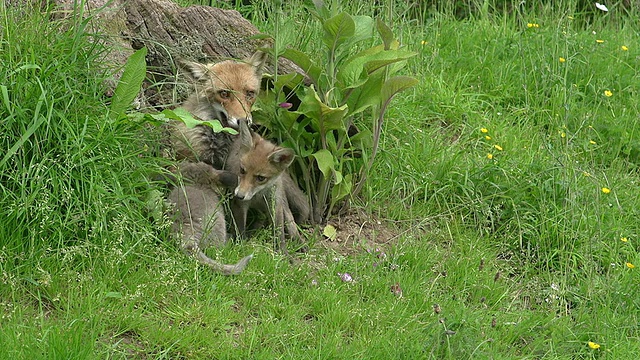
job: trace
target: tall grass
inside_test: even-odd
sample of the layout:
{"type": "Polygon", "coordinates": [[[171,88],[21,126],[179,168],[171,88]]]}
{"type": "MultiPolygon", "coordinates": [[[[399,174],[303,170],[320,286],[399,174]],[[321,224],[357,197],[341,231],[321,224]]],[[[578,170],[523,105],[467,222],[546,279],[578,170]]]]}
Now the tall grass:
{"type": "Polygon", "coordinates": [[[2,102],[0,109],[1,146],[5,149],[0,160],[0,188],[3,194],[0,200],[1,238],[0,254],[3,285],[0,294],[3,306],[2,346],[4,354],[10,358],[33,358],[55,356],[62,358],[92,357],[91,344],[99,333],[93,325],[100,321],[95,303],[89,300],[113,281],[117,281],[139,266],[138,261],[145,248],[154,248],[159,231],[148,222],[144,196],[152,189],[145,177],[159,167],[145,149],[156,140],[152,134],[142,136],[142,124],[109,120],[103,83],[108,74],[101,61],[107,51],[101,44],[100,37],[91,35],[81,14],[65,20],[54,20],[50,12],[24,5],[12,7],[1,5],[0,16],[3,26],[0,35],[0,70],[2,102]]]}
{"type": "MultiPolygon", "coordinates": [[[[610,3],[608,14],[569,0],[526,7],[509,2],[464,2],[468,7],[440,7],[439,3],[353,1],[342,5],[348,12],[383,17],[401,37],[404,47],[420,53],[404,71],[421,79],[419,87],[395,99],[383,132],[382,148],[362,198],[354,204],[372,216],[366,223],[387,223],[399,236],[387,245],[355,232],[357,251],[333,251],[344,246],[314,237],[312,250],[295,262],[272,251],[267,235],[217,251],[225,260],[252,251],[256,257],[242,276],[229,278],[212,274],[182,254],[168,241],[167,218],[153,218],[146,203],[162,190],[147,180],[161,164],[152,154],[160,133],[130,119],[112,120],[102,82],[110,73],[102,62],[106,50],[81,16],[58,21],[38,8],[0,6],[0,143],[5,150],[0,156],[0,350],[4,358],[408,358],[463,359],[471,358],[622,359],[639,357],[638,267],[640,154],[637,49],[637,9],[610,3]],[[340,280],[348,272],[354,281],[340,280]]],[[[293,46],[320,58],[318,25],[295,0],[278,6],[265,2],[235,6],[265,32],[275,36],[278,46],[293,46]]]]}

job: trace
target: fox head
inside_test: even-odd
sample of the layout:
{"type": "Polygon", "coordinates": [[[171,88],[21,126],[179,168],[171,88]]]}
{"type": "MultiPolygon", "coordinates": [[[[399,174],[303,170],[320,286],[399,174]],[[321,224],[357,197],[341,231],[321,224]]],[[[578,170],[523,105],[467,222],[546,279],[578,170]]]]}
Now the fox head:
{"type": "MultiPolygon", "coordinates": [[[[244,61],[226,60],[218,63],[204,64],[186,61],[181,61],[182,65],[197,82],[196,93],[197,101],[200,112],[204,112],[208,118],[203,120],[217,119],[226,125],[237,129],[239,121],[243,120],[251,123],[251,108],[255,101],[259,91],[263,68],[266,58],[266,53],[259,51],[244,61]]],[[[196,113],[199,117],[205,115],[196,113]]]]}
{"type": "Polygon", "coordinates": [[[257,134],[251,134],[245,121],[241,121],[239,125],[239,141],[241,142],[240,153],[240,165],[238,185],[235,190],[235,196],[240,199],[246,201],[250,200],[258,193],[273,186],[280,176],[289,166],[293,162],[295,154],[292,149],[277,146],[257,134]]]}

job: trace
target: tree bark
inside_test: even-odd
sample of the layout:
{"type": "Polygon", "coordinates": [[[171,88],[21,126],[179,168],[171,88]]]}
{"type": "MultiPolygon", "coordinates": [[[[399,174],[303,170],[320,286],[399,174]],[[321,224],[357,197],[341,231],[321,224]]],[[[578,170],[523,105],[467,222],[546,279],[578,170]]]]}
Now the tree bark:
{"type": "MultiPolygon", "coordinates": [[[[196,5],[187,7],[182,7],[168,0],[85,0],[84,9],[77,8],[77,0],[55,0],[63,15],[76,15],[82,10],[85,16],[91,16],[91,24],[97,32],[106,35],[105,40],[111,50],[107,56],[107,62],[121,66],[132,52],[146,46],[148,51],[146,58],[149,72],[149,81],[145,90],[145,102],[150,106],[161,107],[182,102],[189,88],[183,85],[185,81],[176,77],[176,58],[183,58],[203,63],[214,62],[226,59],[240,59],[247,58],[259,48],[270,48],[273,42],[269,39],[258,39],[254,37],[261,33],[252,23],[245,19],[236,11],[196,5]]],[[[304,72],[293,63],[285,59],[279,59],[278,68],[279,73],[304,72]]],[[[266,71],[272,73],[274,68],[272,64],[267,64],[266,71]]]]}

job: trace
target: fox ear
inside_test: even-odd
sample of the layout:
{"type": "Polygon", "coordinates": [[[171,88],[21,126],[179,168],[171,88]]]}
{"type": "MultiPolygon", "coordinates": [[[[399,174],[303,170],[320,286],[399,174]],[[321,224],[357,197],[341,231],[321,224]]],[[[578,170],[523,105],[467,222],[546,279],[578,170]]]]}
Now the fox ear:
{"type": "Polygon", "coordinates": [[[245,62],[249,64],[255,68],[256,74],[258,74],[261,78],[262,76],[262,71],[264,66],[267,59],[267,53],[266,53],[262,51],[258,50],[250,57],[246,59],[245,58],[245,62]]]}
{"type": "Polygon", "coordinates": [[[239,120],[238,123],[238,129],[241,143],[243,148],[248,151],[249,150],[253,148],[253,138],[246,120],[239,120]]]}
{"type": "Polygon", "coordinates": [[[294,159],[295,155],[293,150],[289,148],[278,148],[268,156],[269,161],[280,168],[284,169],[291,165],[294,159]]]}
{"type": "Polygon", "coordinates": [[[190,61],[183,59],[179,59],[178,62],[179,66],[188,73],[190,77],[191,77],[195,80],[200,80],[204,78],[208,74],[209,70],[208,65],[190,61]]]}

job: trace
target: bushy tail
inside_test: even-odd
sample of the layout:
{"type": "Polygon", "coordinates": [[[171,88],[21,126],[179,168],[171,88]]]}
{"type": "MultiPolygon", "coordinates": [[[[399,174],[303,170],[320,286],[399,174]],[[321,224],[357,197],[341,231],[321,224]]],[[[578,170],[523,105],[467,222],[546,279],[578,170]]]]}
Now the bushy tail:
{"type": "Polygon", "coordinates": [[[240,261],[233,265],[223,264],[208,257],[197,244],[197,241],[193,241],[193,238],[188,238],[188,240],[182,243],[183,252],[188,255],[195,257],[198,262],[209,267],[214,271],[222,273],[224,275],[238,275],[244,270],[254,255],[252,254],[241,259],[240,261]]]}
{"type": "Polygon", "coordinates": [[[198,261],[203,264],[209,266],[213,270],[221,273],[224,275],[237,275],[241,273],[246,267],[254,255],[250,255],[243,258],[234,265],[223,264],[214,260],[210,258],[199,249],[195,255],[195,256],[198,261]]]}

